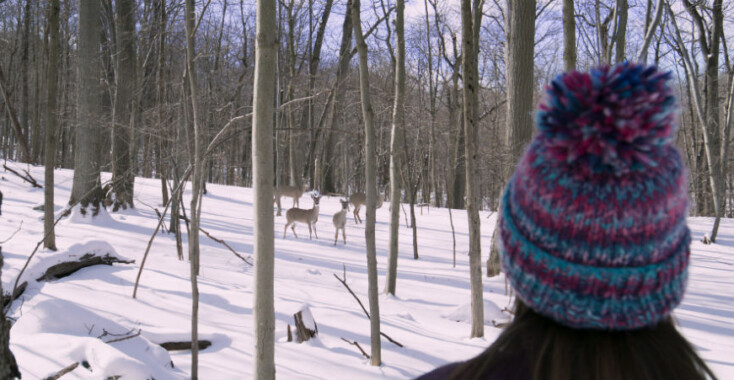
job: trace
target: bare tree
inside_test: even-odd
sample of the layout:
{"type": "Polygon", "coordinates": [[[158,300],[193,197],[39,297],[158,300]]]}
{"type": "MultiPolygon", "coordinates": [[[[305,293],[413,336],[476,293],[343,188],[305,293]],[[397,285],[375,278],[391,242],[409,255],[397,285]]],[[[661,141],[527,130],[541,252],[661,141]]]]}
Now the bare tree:
{"type": "Polygon", "coordinates": [[[405,0],[397,0],[396,6],[395,32],[397,41],[397,53],[395,69],[395,95],[393,111],[393,119],[391,135],[390,164],[390,235],[388,265],[386,273],[386,280],[385,293],[395,295],[399,248],[398,250],[399,220],[401,193],[400,168],[403,149],[401,142],[405,121],[405,85],[406,81],[405,64],[405,47],[404,16],[405,0]]]}
{"type": "Polygon", "coordinates": [[[722,141],[725,134],[720,122],[718,91],[719,73],[719,58],[720,42],[723,31],[723,21],[722,0],[714,0],[712,11],[711,30],[707,27],[703,17],[694,4],[687,0],[683,0],[686,10],[692,18],[698,30],[698,43],[705,62],[705,86],[703,96],[700,91],[695,73],[694,59],[689,53],[680,35],[680,31],[669,3],[666,5],[675,34],[678,49],[685,63],[691,92],[690,96],[694,101],[699,121],[702,128],[703,144],[708,170],[708,176],[714,212],[716,218],[711,233],[711,241],[715,243],[717,235],[724,204],[724,192],[722,166],[722,162],[725,158],[720,155],[726,151],[726,141],[722,141]]]}
{"type": "Polygon", "coordinates": [[[368,295],[370,310],[371,342],[371,354],[370,363],[374,366],[381,365],[380,317],[379,310],[377,282],[378,278],[377,269],[375,235],[377,188],[376,179],[375,132],[374,116],[370,96],[370,87],[367,57],[367,45],[362,31],[360,13],[360,0],[353,0],[351,12],[354,26],[355,41],[357,46],[359,58],[359,70],[361,101],[365,130],[365,153],[366,166],[365,170],[366,178],[366,220],[365,233],[367,254],[368,284],[368,295]]]}
{"type": "Polygon", "coordinates": [[[195,23],[196,17],[194,0],[186,0],[185,5],[186,57],[186,76],[188,80],[184,85],[190,87],[190,101],[192,113],[194,150],[193,157],[192,196],[190,206],[190,228],[188,237],[190,268],[190,275],[192,290],[192,360],[191,375],[194,380],[198,378],[198,308],[199,298],[197,277],[199,270],[199,225],[200,221],[202,186],[204,179],[202,154],[203,134],[199,126],[197,96],[198,91],[194,64],[195,54],[195,23]]]}
{"type": "Polygon", "coordinates": [[[276,73],[275,68],[278,43],[277,36],[274,32],[276,28],[276,5],[274,0],[257,0],[257,30],[253,105],[252,140],[253,163],[254,205],[255,222],[254,231],[255,274],[254,305],[254,330],[255,340],[254,377],[258,379],[269,380],[275,379],[274,348],[275,317],[274,312],[274,234],[273,227],[274,219],[272,210],[273,194],[273,123],[276,73]]]}
{"type": "Polygon", "coordinates": [[[563,23],[564,43],[563,58],[564,56],[564,71],[572,71],[576,69],[577,54],[576,43],[576,27],[574,11],[574,0],[563,0],[563,15],[562,19],[563,23]]]}
{"type": "Polygon", "coordinates": [[[102,91],[98,73],[101,66],[99,53],[100,39],[100,2],[79,0],[78,6],[79,14],[78,60],[77,71],[78,84],[77,99],[77,116],[78,122],[74,152],[74,173],[72,190],[69,204],[79,203],[83,214],[87,213],[87,208],[92,207],[94,216],[103,207],[100,180],[100,167],[99,156],[101,105],[102,91]]]}
{"type": "MultiPolygon", "coordinates": [[[[462,35],[462,61],[464,112],[463,112],[465,140],[466,182],[466,206],[469,224],[469,234],[470,246],[469,250],[471,293],[472,326],[471,337],[482,337],[484,333],[484,309],[481,266],[481,236],[479,212],[479,198],[478,147],[478,93],[479,89],[477,52],[478,46],[478,32],[482,11],[483,0],[462,0],[461,5],[462,35]]],[[[533,39],[531,35],[531,44],[533,39]]]]}
{"type": "Polygon", "coordinates": [[[59,64],[59,47],[60,43],[59,26],[60,0],[51,0],[48,5],[49,50],[48,55],[49,59],[47,73],[47,91],[45,121],[45,148],[44,163],[45,167],[44,176],[45,180],[44,197],[44,247],[52,250],[56,250],[54,226],[54,172],[56,156],[57,120],[57,108],[59,64]]]}
{"type": "Polygon", "coordinates": [[[115,63],[115,70],[116,92],[114,104],[112,153],[112,169],[113,179],[112,190],[114,195],[113,210],[126,209],[133,206],[134,173],[131,169],[132,165],[131,149],[134,139],[134,93],[137,80],[136,71],[135,24],[135,7],[134,0],[115,0],[117,52],[115,63]]]}

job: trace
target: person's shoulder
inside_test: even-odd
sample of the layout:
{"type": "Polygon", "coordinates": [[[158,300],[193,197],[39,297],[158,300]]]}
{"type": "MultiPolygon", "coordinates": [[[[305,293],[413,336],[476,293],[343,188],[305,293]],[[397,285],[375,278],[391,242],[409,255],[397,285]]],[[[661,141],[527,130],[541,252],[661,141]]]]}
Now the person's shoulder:
{"type": "Polygon", "coordinates": [[[528,357],[523,351],[517,351],[513,352],[499,352],[497,359],[493,361],[495,364],[488,367],[477,362],[483,359],[482,354],[466,362],[454,362],[437,368],[417,378],[416,380],[443,380],[451,378],[457,379],[461,379],[467,376],[472,378],[476,378],[476,373],[481,372],[478,378],[485,380],[527,380],[531,378],[528,357]],[[460,373],[457,377],[456,371],[460,373]]]}
{"type": "Polygon", "coordinates": [[[454,362],[437,368],[432,371],[422,375],[414,380],[441,380],[449,378],[450,376],[463,362],[454,362]]]}

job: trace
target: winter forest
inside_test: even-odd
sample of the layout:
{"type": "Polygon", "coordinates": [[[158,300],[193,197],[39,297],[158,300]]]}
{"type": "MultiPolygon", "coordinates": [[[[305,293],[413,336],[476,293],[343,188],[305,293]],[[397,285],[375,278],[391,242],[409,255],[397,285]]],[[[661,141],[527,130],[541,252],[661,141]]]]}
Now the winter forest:
{"type": "Polygon", "coordinates": [[[560,73],[629,61],[652,64],[669,73],[677,102],[675,143],[687,170],[688,222],[692,239],[687,292],[673,316],[681,332],[720,379],[734,379],[734,25],[734,0],[0,0],[0,269],[0,379],[410,379],[453,361],[467,360],[485,350],[513,319],[514,292],[501,268],[498,221],[503,193],[536,130],[536,114],[550,82],[560,73]]]}

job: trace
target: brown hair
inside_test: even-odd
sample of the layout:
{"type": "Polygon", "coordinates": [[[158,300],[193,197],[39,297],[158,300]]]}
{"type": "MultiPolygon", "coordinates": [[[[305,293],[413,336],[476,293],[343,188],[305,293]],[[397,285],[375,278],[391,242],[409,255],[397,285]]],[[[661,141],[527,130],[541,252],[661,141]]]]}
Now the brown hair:
{"type": "Polygon", "coordinates": [[[457,367],[449,379],[485,379],[493,373],[513,373],[520,376],[510,378],[547,379],[650,380],[665,379],[696,380],[717,379],[687,340],[677,330],[672,318],[668,317],[654,326],[630,331],[610,331],[569,328],[538,314],[518,300],[515,305],[515,319],[503,332],[492,345],[481,354],[457,367]],[[510,364],[519,368],[508,368],[510,364]]]}

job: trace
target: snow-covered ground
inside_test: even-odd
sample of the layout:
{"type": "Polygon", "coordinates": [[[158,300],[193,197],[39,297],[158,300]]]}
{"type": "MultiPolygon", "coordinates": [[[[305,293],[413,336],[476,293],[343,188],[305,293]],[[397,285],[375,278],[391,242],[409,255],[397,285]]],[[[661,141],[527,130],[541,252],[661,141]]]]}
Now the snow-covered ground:
{"type": "MultiPolygon", "coordinates": [[[[318,225],[319,240],[308,240],[305,225],[296,226],[300,238],[282,237],[285,216],[275,218],[276,375],[281,379],[409,379],[447,362],[469,358],[486,348],[500,332],[491,322],[508,320],[502,309],[508,305],[503,277],[484,280],[486,337],[470,340],[469,305],[468,239],[466,213],[454,209],[453,218],[456,235],[456,267],[452,267],[452,236],[447,209],[431,209],[417,215],[420,260],[413,260],[411,231],[402,223],[396,297],[380,295],[381,330],[405,346],[401,347],[382,339],[382,367],[372,367],[356,347],[340,339],[356,341],[369,353],[369,322],[356,301],[335,277],[346,275],[347,282],[367,307],[367,285],[364,228],[348,217],[346,245],[333,246],[332,214],[340,210],[337,198],[323,198],[318,225]],[[307,305],[318,326],[319,337],[304,344],[287,342],[287,324],[293,325],[293,314],[307,305]]],[[[157,343],[190,339],[191,291],[188,262],[177,260],[174,236],[163,233],[157,235],[141,278],[137,299],[132,298],[133,286],[145,248],[158,220],[152,206],[161,209],[160,180],[136,178],[135,191],[136,209],[102,216],[92,224],[73,216],[57,224],[57,252],[39,249],[22,278],[30,283],[22,298],[15,302],[9,315],[16,320],[11,332],[11,346],[25,379],[43,378],[75,362],[87,361],[89,369],[80,366],[63,378],[99,379],[121,374],[123,379],[182,379],[190,376],[190,351],[166,352],[157,343]],[[106,253],[137,261],[133,265],[94,266],[57,281],[35,282],[50,264],[90,252],[106,253]],[[136,338],[109,342],[139,332],[136,338]]],[[[199,354],[201,379],[252,379],[253,327],[252,307],[253,269],[220,244],[201,235],[200,339],[209,339],[214,344],[199,354]]],[[[734,220],[723,220],[717,245],[704,245],[698,240],[710,230],[712,219],[690,218],[694,241],[688,293],[675,315],[684,332],[720,379],[734,379],[734,220]]],[[[9,172],[1,172],[0,189],[4,194],[0,227],[0,242],[21,228],[2,248],[5,259],[2,275],[3,288],[7,293],[37,242],[42,239],[42,213],[32,208],[43,203],[43,189],[34,189],[9,172]]],[[[208,185],[209,194],[203,198],[202,227],[246,257],[252,255],[252,189],[208,185]]],[[[387,204],[377,211],[377,247],[380,288],[383,289],[386,264],[389,213],[387,204]]],[[[59,169],[56,173],[56,212],[69,201],[73,172],[59,169]]],[[[485,260],[496,215],[482,211],[483,255],[485,260]]],[[[30,167],[30,173],[41,182],[43,167],[30,167]]],[[[304,194],[300,207],[310,207],[312,201],[304,194]]],[[[9,163],[14,168],[29,168],[25,165],[9,163]]]]}

